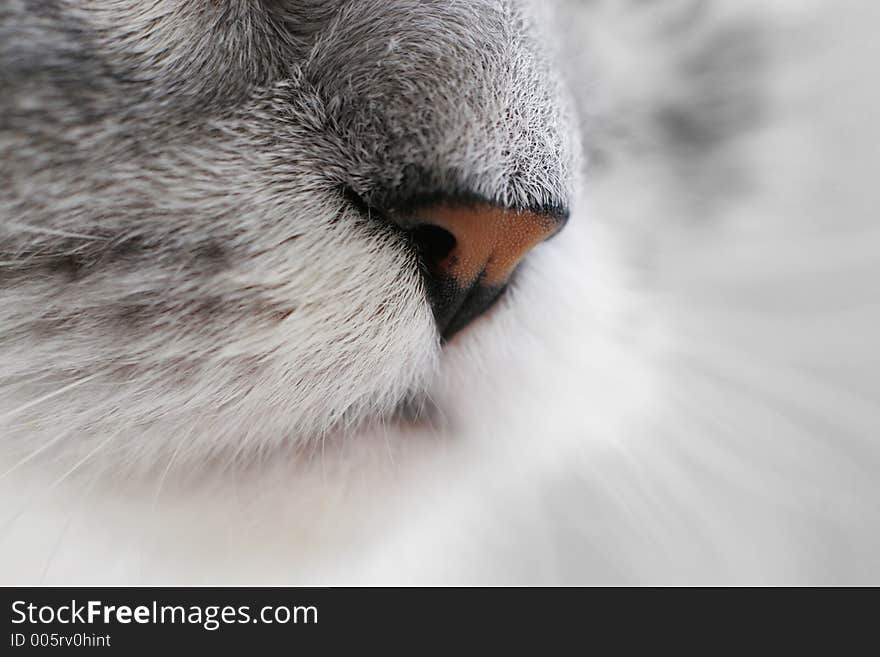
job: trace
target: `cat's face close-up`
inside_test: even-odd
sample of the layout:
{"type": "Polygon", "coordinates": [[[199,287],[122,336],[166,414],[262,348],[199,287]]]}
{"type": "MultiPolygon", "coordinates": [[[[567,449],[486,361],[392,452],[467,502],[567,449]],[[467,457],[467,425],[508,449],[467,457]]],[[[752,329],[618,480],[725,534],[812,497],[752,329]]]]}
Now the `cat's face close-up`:
{"type": "Polygon", "coordinates": [[[0,0],[0,584],[754,584],[865,583],[880,576],[878,299],[877,150],[877,2],[852,0],[0,0]]]}
{"type": "Polygon", "coordinates": [[[534,18],[521,3],[513,2],[200,2],[10,4],[3,11],[4,89],[2,111],[3,192],[0,231],[0,378],[11,383],[0,394],[4,433],[27,450],[46,443],[85,454],[106,440],[121,457],[148,461],[176,448],[191,458],[248,456],[281,445],[301,445],[337,431],[425,408],[424,392],[438,365],[441,343],[482,313],[502,292],[521,257],[564,224],[571,199],[575,139],[564,93],[534,18]],[[46,394],[54,398],[29,408],[29,402],[46,394]]]}

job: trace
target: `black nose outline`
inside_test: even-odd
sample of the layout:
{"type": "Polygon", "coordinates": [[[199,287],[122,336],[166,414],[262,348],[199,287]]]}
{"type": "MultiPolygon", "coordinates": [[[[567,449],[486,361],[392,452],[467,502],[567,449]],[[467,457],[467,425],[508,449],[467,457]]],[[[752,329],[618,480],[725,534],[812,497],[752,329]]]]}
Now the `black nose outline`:
{"type": "Polygon", "coordinates": [[[398,225],[410,226],[409,233],[420,254],[429,298],[441,338],[448,340],[491,307],[506,290],[508,281],[524,256],[536,245],[557,234],[567,222],[568,213],[555,210],[510,208],[497,204],[469,201],[465,203],[444,201],[425,207],[407,210],[405,219],[398,218],[398,225]]]}
{"type": "Polygon", "coordinates": [[[428,292],[428,296],[435,319],[438,331],[444,341],[448,341],[457,333],[486,311],[501,297],[507,286],[492,286],[475,283],[469,286],[461,286],[452,278],[433,275],[428,275],[425,280],[428,292]]]}
{"type": "Polygon", "coordinates": [[[403,232],[418,254],[428,299],[432,309],[438,331],[444,343],[491,307],[502,295],[507,287],[507,281],[519,263],[515,264],[502,280],[494,284],[487,284],[485,266],[470,280],[464,281],[438,271],[434,263],[447,257],[457,247],[457,238],[449,231],[426,220],[425,216],[431,214],[431,206],[466,209],[481,207],[509,214],[543,218],[549,228],[539,242],[552,238],[562,230],[569,218],[569,211],[564,205],[546,205],[526,207],[512,207],[468,195],[421,195],[406,202],[394,203],[395,210],[384,211],[368,202],[350,187],[343,187],[343,195],[363,216],[397,228],[403,232]]]}

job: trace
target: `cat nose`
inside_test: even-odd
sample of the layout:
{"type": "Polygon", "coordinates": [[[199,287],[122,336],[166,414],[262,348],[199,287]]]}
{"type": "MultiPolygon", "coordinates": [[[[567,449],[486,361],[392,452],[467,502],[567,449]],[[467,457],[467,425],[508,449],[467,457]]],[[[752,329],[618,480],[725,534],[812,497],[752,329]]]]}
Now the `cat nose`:
{"type": "Polygon", "coordinates": [[[523,257],[531,248],[559,231],[566,221],[562,213],[538,212],[497,207],[487,204],[473,204],[464,206],[436,205],[410,212],[410,232],[419,250],[427,272],[428,292],[438,329],[446,340],[487,309],[502,293],[510,276],[523,257]]]}

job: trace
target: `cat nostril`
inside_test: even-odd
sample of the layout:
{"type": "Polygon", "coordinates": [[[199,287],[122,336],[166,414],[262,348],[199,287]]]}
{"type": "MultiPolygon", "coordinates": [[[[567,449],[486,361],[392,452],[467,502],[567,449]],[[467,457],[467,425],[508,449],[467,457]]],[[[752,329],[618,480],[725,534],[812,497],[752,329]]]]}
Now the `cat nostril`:
{"type": "Polygon", "coordinates": [[[411,230],[410,235],[428,269],[434,271],[442,260],[446,258],[452,252],[456,245],[456,240],[453,234],[442,227],[430,224],[422,224],[411,230]]]}

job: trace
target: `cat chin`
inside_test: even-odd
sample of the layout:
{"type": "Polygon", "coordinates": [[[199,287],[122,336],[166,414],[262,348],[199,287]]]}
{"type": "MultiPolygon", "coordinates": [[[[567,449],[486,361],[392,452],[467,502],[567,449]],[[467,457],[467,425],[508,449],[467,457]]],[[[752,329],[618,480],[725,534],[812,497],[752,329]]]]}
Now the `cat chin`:
{"type": "MultiPolygon", "coordinates": [[[[81,328],[43,341],[39,354],[4,350],[4,370],[17,381],[0,386],[0,448],[6,468],[22,463],[52,463],[52,470],[129,476],[235,469],[268,458],[310,460],[329,442],[369,425],[395,418],[403,406],[415,414],[426,405],[419,402],[437,371],[440,347],[434,320],[410,252],[387,236],[349,232],[344,241],[325,224],[316,224],[309,235],[290,243],[283,254],[242,261],[214,281],[224,294],[223,312],[199,325],[196,317],[150,317],[152,330],[126,334],[125,346],[113,345],[112,335],[90,335],[81,328]],[[269,318],[262,309],[237,308],[235,299],[248,290],[265,306],[291,308],[289,313],[269,318]],[[335,257],[310,258],[319,243],[335,257]],[[68,375],[63,364],[80,359],[83,365],[68,375]]],[[[109,309],[114,302],[110,293],[104,296],[109,309]]]]}
{"type": "Polygon", "coordinates": [[[318,379],[313,384],[293,389],[282,362],[251,378],[223,363],[203,365],[199,375],[213,382],[228,380],[229,388],[223,391],[187,387],[133,395],[124,385],[101,385],[93,378],[93,387],[72,399],[46,400],[28,421],[3,426],[2,470],[26,463],[45,465],[49,470],[113,479],[120,476],[153,478],[159,473],[190,479],[232,470],[247,469],[265,460],[308,462],[323,454],[325,449],[368,427],[397,421],[420,422],[426,417],[425,389],[436,368],[435,336],[422,325],[390,332],[384,348],[379,346],[361,363],[354,361],[343,367],[344,383],[331,388],[318,379]],[[160,405],[167,410],[151,421],[145,421],[160,405]],[[101,415],[94,410],[112,408],[101,415]]]}

